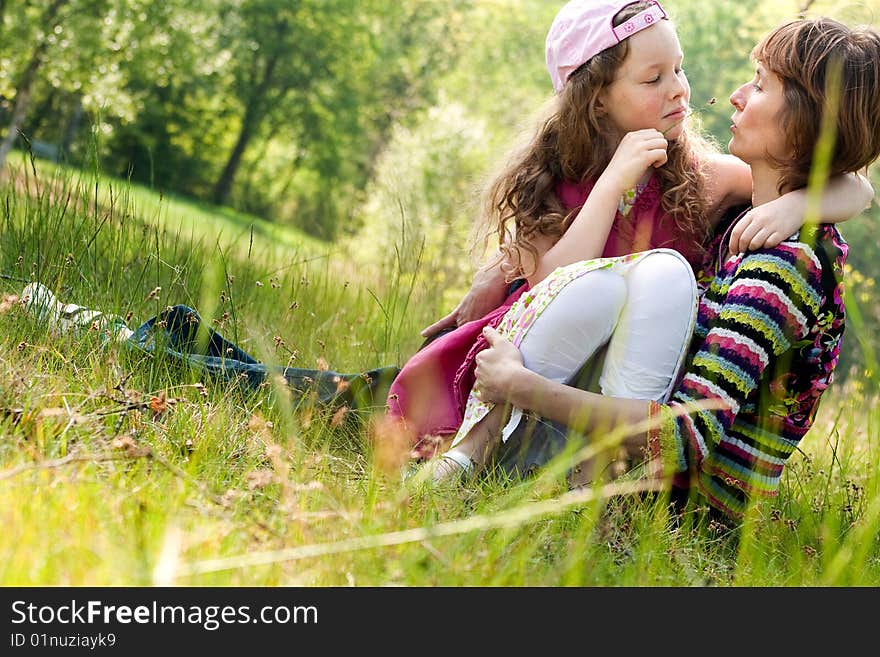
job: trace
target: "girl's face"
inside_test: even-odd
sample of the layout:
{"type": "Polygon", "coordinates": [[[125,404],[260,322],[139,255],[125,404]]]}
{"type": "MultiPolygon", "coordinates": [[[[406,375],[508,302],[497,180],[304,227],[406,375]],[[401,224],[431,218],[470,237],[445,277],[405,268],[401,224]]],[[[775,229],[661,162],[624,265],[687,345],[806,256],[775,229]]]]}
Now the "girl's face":
{"type": "Polygon", "coordinates": [[[674,140],[681,134],[690,98],[690,88],[682,67],[683,55],[676,31],[669,20],[662,21],[629,37],[628,53],[613,82],[600,93],[599,98],[602,107],[622,135],[628,132],[652,128],[664,133],[667,139],[674,140]]]}
{"type": "Polygon", "coordinates": [[[730,101],[736,110],[733,115],[731,128],[732,136],[728,146],[729,152],[751,165],[790,158],[791,154],[786,142],[785,136],[779,122],[779,117],[784,105],[783,84],[780,78],[759,64],[755,76],[752,81],[739,87],[730,97],[730,101]]]}

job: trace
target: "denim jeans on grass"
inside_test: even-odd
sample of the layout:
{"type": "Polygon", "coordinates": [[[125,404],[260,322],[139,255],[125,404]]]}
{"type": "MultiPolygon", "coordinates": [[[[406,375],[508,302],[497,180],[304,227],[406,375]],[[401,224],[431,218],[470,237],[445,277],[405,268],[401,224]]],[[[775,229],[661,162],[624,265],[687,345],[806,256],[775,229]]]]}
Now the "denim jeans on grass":
{"type": "MultiPolygon", "coordinates": [[[[208,338],[197,339],[202,320],[196,310],[185,305],[176,305],[139,325],[127,342],[138,350],[154,355],[163,355],[196,371],[222,381],[236,381],[246,389],[256,391],[272,374],[280,374],[286,379],[291,390],[301,398],[313,393],[318,403],[360,409],[384,407],[389,386],[401,369],[394,366],[381,367],[360,373],[349,373],[269,365],[259,361],[210,327],[204,326],[208,338]]],[[[523,422],[495,455],[495,465],[513,476],[529,476],[564,450],[570,438],[568,427],[535,417],[523,422]]],[[[598,391],[598,380],[605,354],[603,348],[566,384],[586,390],[598,391]]],[[[422,347],[446,332],[442,331],[425,342],[422,347]]]]}
{"type": "MultiPolygon", "coordinates": [[[[176,305],[142,323],[127,340],[135,349],[154,355],[162,355],[217,380],[239,383],[246,390],[257,391],[270,375],[279,374],[285,378],[291,390],[301,398],[313,393],[318,403],[360,409],[384,407],[389,386],[399,372],[399,367],[387,366],[359,373],[346,373],[270,365],[260,362],[209,326],[204,326],[208,339],[198,340],[201,318],[196,310],[185,305],[176,305]]],[[[496,465],[512,476],[529,475],[563,451],[569,439],[567,426],[533,418],[528,422],[523,422],[496,455],[496,465]]],[[[605,356],[603,350],[567,383],[582,389],[597,390],[598,374],[605,356]]],[[[422,347],[446,332],[442,331],[425,342],[422,347]]]]}
{"type": "Polygon", "coordinates": [[[302,398],[313,393],[318,404],[346,405],[353,409],[364,409],[384,406],[388,388],[399,371],[399,367],[389,366],[358,373],[341,373],[330,371],[268,365],[260,362],[208,326],[204,327],[208,339],[199,340],[200,316],[194,309],[184,305],[177,305],[146,321],[129,337],[128,342],[137,349],[152,354],[162,354],[195,370],[221,380],[236,381],[246,389],[255,391],[272,375],[279,374],[285,378],[291,390],[302,398]]]}

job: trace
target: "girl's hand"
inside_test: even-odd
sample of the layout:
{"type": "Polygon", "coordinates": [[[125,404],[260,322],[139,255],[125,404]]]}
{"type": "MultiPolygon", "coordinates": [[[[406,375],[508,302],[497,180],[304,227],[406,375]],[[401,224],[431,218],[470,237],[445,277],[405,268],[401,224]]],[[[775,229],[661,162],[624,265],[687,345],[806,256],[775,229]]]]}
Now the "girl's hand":
{"type": "Polygon", "coordinates": [[[743,253],[748,250],[756,250],[762,248],[772,248],[790,237],[798,231],[803,223],[799,213],[775,211],[772,203],[766,203],[754,208],[741,218],[733,228],[730,235],[729,248],[730,253],[734,254],[743,253]]]}
{"type": "Polygon", "coordinates": [[[620,142],[610,162],[597,182],[603,181],[616,187],[620,194],[636,186],[650,167],[659,167],[666,163],[668,158],[667,153],[668,142],[664,137],[662,133],[654,129],[646,129],[627,133],[620,142]]]}
{"type": "Polygon", "coordinates": [[[525,370],[520,352],[512,343],[491,327],[483,328],[483,334],[491,347],[477,354],[476,359],[475,381],[474,390],[481,401],[500,404],[510,400],[514,382],[518,374],[525,370]]]}
{"type": "MultiPolygon", "coordinates": [[[[795,234],[804,223],[807,205],[806,189],[799,189],[785,194],[774,200],[754,208],[733,227],[729,248],[731,253],[739,253],[760,248],[771,248],[795,234]]],[[[870,206],[874,197],[874,192],[869,180],[863,176],[855,173],[831,177],[823,194],[819,212],[822,222],[835,223],[842,222],[858,215],[870,206]]]]}
{"type": "Polygon", "coordinates": [[[475,319],[482,317],[499,306],[507,296],[507,287],[505,283],[503,273],[497,268],[478,270],[474,277],[471,288],[455,308],[447,315],[421,331],[421,335],[427,338],[446,328],[455,328],[475,319]]]}

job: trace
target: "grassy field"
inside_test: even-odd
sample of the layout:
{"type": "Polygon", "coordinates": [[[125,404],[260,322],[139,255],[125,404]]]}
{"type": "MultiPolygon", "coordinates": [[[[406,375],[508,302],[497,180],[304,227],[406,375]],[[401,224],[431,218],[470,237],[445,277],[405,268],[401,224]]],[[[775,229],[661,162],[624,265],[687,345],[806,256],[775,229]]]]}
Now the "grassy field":
{"type": "Polygon", "coordinates": [[[263,361],[350,371],[403,362],[420,344],[419,329],[434,319],[431,271],[404,280],[391,259],[383,269],[370,269],[351,254],[255,219],[167,198],[122,182],[20,162],[2,182],[0,366],[0,585],[43,585],[562,586],[880,586],[880,408],[866,376],[855,376],[828,393],[815,426],[786,470],[780,497],[755,505],[739,532],[708,521],[697,507],[674,524],[662,497],[640,494],[627,484],[567,494],[561,461],[533,480],[518,482],[491,475],[473,485],[433,491],[403,486],[394,465],[402,452],[376,448],[368,413],[320,409],[294,400],[279,386],[248,395],[235,386],[200,380],[176,364],[105,343],[96,332],[63,336],[38,323],[14,300],[26,280],[41,280],[64,300],[112,310],[136,325],[169,304],[187,303],[263,361]]]}

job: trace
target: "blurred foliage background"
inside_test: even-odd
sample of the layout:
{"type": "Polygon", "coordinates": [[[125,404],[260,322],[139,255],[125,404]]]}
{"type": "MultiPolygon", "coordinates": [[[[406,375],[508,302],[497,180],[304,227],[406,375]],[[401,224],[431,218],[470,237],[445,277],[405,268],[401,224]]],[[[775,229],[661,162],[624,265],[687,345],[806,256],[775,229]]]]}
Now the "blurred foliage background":
{"type": "MultiPolygon", "coordinates": [[[[420,271],[426,285],[435,287],[436,314],[446,313],[466,287],[479,255],[471,248],[481,186],[550,97],[551,89],[544,67],[544,36],[561,2],[523,0],[164,0],[0,0],[0,167],[11,147],[30,149],[34,155],[127,178],[162,192],[227,206],[297,228],[325,241],[350,244],[366,262],[397,258],[404,272],[420,271]]],[[[728,136],[729,92],[751,77],[750,49],[766,30],[803,12],[829,15],[850,23],[880,23],[880,1],[664,0],[679,29],[695,107],[706,131],[725,149],[728,136]]],[[[877,205],[843,227],[851,248],[850,301],[858,304],[853,316],[862,330],[849,343],[844,370],[856,362],[872,368],[869,352],[878,341],[877,264],[880,253],[874,233],[880,210],[877,205]]],[[[880,191],[880,173],[875,165],[870,175],[880,191]]]]}

